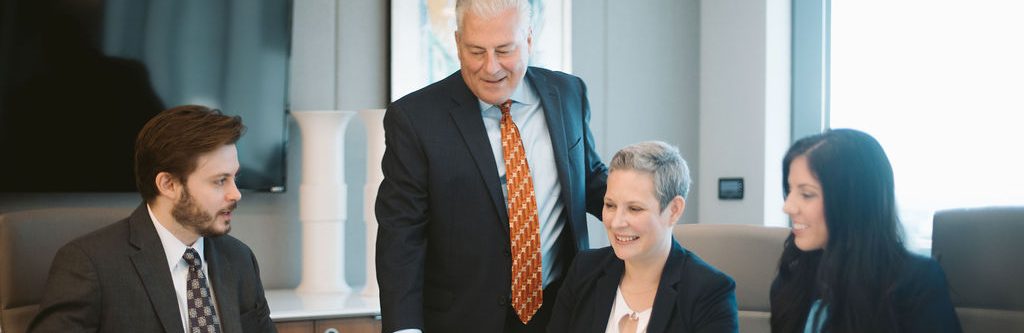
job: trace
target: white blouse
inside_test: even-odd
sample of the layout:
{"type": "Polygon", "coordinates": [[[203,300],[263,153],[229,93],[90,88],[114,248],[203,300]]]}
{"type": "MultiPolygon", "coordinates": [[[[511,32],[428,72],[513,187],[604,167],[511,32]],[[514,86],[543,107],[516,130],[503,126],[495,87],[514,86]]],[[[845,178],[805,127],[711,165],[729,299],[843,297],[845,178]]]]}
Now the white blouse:
{"type": "Polygon", "coordinates": [[[630,308],[626,302],[621,292],[621,288],[617,288],[616,295],[606,329],[605,333],[619,333],[619,323],[622,318],[634,314],[638,319],[636,333],[645,333],[651,315],[652,307],[640,312],[637,312],[630,308]]]}

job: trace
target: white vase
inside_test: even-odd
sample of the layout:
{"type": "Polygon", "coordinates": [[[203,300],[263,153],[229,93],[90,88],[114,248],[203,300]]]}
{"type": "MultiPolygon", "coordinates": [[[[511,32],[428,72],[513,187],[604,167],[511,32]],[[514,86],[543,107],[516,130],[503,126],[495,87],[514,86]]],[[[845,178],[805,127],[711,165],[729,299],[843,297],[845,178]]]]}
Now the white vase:
{"type": "Polygon", "coordinates": [[[381,166],[385,145],[383,120],[386,109],[369,109],[359,111],[359,116],[363,121],[367,132],[366,183],[364,190],[364,217],[366,225],[366,256],[366,283],[361,295],[375,297],[379,295],[375,266],[376,238],[378,224],[375,215],[375,203],[379,187],[384,178],[381,166]]]}
{"type": "Polygon", "coordinates": [[[297,291],[307,293],[342,292],[351,290],[345,279],[344,268],[345,259],[344,242],[344,228],[347,217],[347,187],[344,177],[344,143],[347,124],[356,113],[351,111],[323,110],[291,111],[299,126],[302,142],[302,168],[299,201],[300,208],[299,213],[302,226],[302,275],[297,291]]]}

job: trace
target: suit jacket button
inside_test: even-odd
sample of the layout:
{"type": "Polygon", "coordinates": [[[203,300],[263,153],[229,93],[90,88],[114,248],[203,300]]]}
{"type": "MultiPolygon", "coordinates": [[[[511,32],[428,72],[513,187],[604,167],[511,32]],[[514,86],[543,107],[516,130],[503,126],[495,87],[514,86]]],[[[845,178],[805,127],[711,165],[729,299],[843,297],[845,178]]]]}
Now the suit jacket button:
{"type": "Polygon", "coordinates": [[[510,249],[506,249],[504,252],[504,254],[507,258],[511,258],[511,251],[510,249]]]}
{"type": "Polygon", "coordinates": [[[503,296],[499,296],[498,300],[498,304],[501,306],[506,306],[508,303],[507,297],[503,296]]]}

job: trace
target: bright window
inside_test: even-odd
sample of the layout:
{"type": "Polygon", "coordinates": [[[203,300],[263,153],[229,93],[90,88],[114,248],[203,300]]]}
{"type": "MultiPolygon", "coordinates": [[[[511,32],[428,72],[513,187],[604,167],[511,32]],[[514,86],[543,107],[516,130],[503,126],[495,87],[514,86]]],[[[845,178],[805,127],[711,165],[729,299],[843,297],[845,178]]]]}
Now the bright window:
{"type": "Polygon", "coordinates": [[[861,0],[853,1],[833,0],[831,11],[831,93],[829,128],[858,128],[873,135],[881,142],[894,167],[898,203],[910,247],[918,251],[930,248],[931,222],[934,211],[949,208],[1024,204],[1024,36],[1024,2],[999,0],[952,1],[942,0],[861,0]]]}

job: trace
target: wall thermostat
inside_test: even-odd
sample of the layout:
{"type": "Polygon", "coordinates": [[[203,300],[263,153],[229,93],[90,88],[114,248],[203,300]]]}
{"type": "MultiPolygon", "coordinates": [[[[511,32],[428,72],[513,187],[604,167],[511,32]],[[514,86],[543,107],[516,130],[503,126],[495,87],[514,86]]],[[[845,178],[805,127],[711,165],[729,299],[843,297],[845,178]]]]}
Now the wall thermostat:
{"type": "Polygon", "coordinates": [[[744,190],[744,183],[743,178],[719,178],[718,191],[718,195],[719,199],[728,200],[739,200],[743,198],[744,190]]]}

